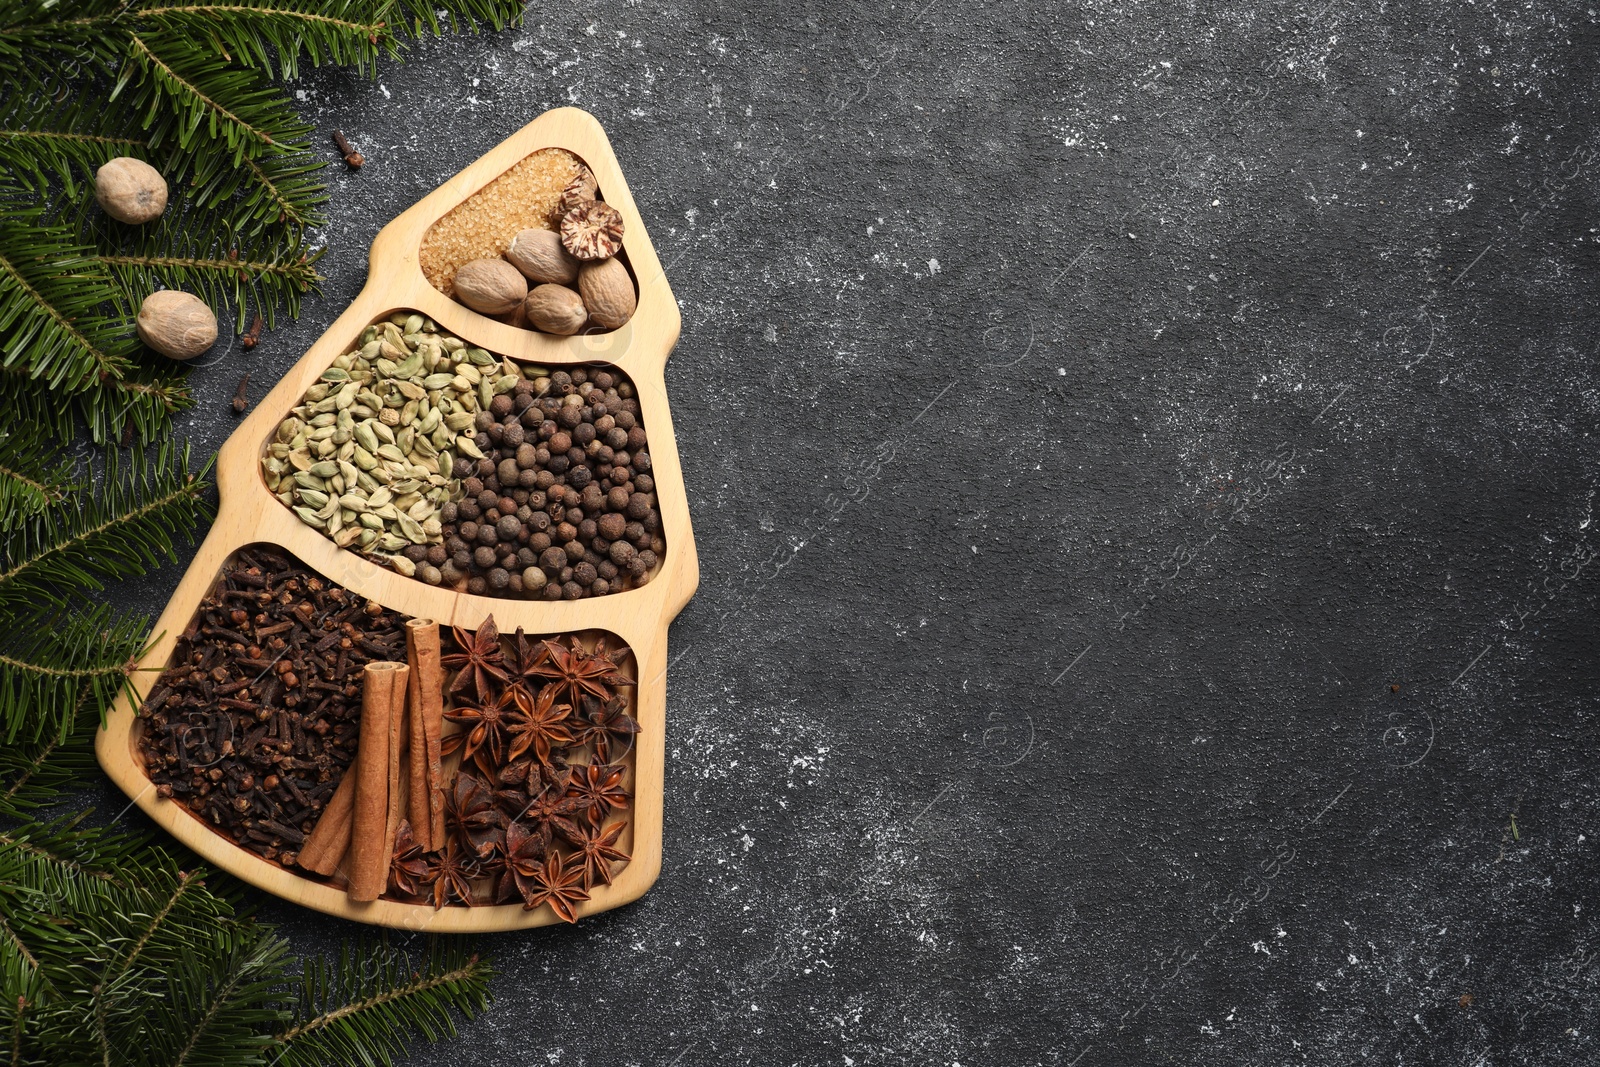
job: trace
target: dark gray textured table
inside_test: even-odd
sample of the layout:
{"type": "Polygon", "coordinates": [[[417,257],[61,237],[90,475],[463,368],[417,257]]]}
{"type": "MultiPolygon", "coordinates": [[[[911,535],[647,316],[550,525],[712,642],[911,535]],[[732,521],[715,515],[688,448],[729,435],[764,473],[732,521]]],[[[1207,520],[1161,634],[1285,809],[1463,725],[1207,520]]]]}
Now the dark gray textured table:
{"type": "MultiPolygon", "coordinates": [[[[1597,16],[1588,4],[1179,4],[919,4],[905,6],[626,4],[536,6],[519,31],[426,44],[376,81],[326,74],[300,84],[321,136],[340,126],[371,161],[358,175],[332,169],[324,292],[296,323],[196,374],[199,408],[182,422],[198,448],[215,449],[235,426],[226,402],[245,367],[258,394],[288,368],[364,283],[367,245],[385,221],[545,108],[576,103],[605,124],[683,309],[683,335],[667,373],[704,578],[672,632],[664,873],[642,902],[578,925],[486,941],[501,971],[493,1011],[417,1061],[441,1064],[1543,1064],[1596,1062],[1597,994],[1596,551],[1600,194],[1597,16]]],[[[309,945],[354,929],[269,901],[263,911],[309,945]]],[[[156,611],[177,578],[170,568],[127,596],[156,611]]]]}

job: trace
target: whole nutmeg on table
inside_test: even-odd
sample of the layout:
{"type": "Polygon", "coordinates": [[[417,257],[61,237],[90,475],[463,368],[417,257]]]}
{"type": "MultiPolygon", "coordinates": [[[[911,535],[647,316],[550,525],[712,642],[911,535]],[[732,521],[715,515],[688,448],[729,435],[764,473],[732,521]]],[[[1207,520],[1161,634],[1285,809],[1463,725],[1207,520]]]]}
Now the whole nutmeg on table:
{"type": "Polygon", "coordinates": [[[168,186],[160,172],[144,161],[130,157],[118,157],[107,162],[97,170],[95,180],[95,197],[106,213],[120,222],[136,225],[151,221],[163,213],[168,201],[168,186]]]}
{"type": "Polygon", "coordinates": [[[560,230],[563,246],[579,260],[590,261],[613,257],[621,249],[624,227],[622,216],[617,210],[601,201],[590,201],[572,208],[563,217],[560,230]]]}
{"type": "Polygon", "coordinates": [[[567,336],[580,332],[590,315],[580,294],[571,289],[553,282],[535,286],[527,296],[523,309],[527,319],[536,329],[556,335],[567,336]]]}
{"type": "Polygon", "coordinates": [[[214,313],[204,302],[194,295],[178,290],[160,290],[149,295],[143,302],[137,315],[136,324],[138,336],[150,348],[173,360],[186,361],[198,357],[214,344],[218,335],[218,324],[214,313]]]}
{"type": "Polygon", "coordinates": [[[627,323],[636,309],[637,299],[631,276],[620,260],[611,258],[583,264],[580,270],[578,283],[583,302],[595,324],[608,329],[618,328],[627,323]]]}
{"type": "Polygon", "coordinates": [[[538,283],[552,283],[570,286],[577,281],[579,261],[566,250],[556,232],[543,229],[526,229],[515,235],[504,257],[531,281],[538,283]]]}
{"type": "Polygon", "coordinates": [[[506,260],[497,258],[481,258],[464,263],[455,274],[454,291],[457,299],[470,308],[486,315],[503,315],[515,311],[528,295],[527,281],[519,270],[506,260]]]}

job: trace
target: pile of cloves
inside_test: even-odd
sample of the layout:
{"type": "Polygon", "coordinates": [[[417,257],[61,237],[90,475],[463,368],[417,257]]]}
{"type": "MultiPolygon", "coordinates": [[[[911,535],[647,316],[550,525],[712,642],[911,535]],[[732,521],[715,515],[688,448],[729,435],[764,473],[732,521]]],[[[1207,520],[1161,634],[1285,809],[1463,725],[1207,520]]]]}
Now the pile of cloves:
{"type": "Polygon", "coordinates": [[[321,577],[279,550],[257,546],[239,551],[178,641],[169,666],[158,679],[140,711],[139,749],[158,796],[184,805],[196,816],[243,847],[270,860],[289,865],[355,756],[362,697],[361,672],[368,662],[405,658],[404,618],[321,577]]]}

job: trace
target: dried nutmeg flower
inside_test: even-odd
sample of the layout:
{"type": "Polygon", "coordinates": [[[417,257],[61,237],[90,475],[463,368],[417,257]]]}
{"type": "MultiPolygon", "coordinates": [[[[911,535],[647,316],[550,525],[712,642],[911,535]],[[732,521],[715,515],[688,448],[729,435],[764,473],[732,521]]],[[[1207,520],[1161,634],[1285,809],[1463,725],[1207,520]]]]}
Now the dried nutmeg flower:
{"type": "Polygon", "coordinates": [[[504,315],[516,310],[527,295],[527,281],[516,267],[500,258],[481,258],[464,263],[458,270],[454,280],[454,295],[462,303],[474,310],[487,315],[504,315]]]}
{"type": "Polygon", "coordinates": [[[95,197],[109,216],[121,222],[136,225],[151,221],[163,213],[168,201],[168,186],[162,175],[148,163],[132,157],[117,157],[102,165],[95,174],[95,197]]]}
{"type": "Polygon", "coordinates": [[[160,290],[149,295],[143,302],[137,315],[136,326],[140,339],[153,350],[174,360],[186,361],[201,355],[215,343],[218,333],[217,319],[211,309],[196,296],[179,290],[160,290]]]}
{"type": "Polygon", "coordinates": [[[581,330],[588,318],[588,311],[582,298],[573,290],[561,285],[547,283],[536,286],[529,294],[523,306],[528,321],[537,329],[544,332],[563,336],[572,335],[581,330]]]}
{"type": "Polygon", "coordinates": [[[621,248],[624,228],[622,216],[617,210],[601,201],[590,201],[573,208],[566,213],[561,222],[561,239],[565,248],[578,259],[589,261],[605,259],[615,255],[621,248]]]}
{"type": "Polygon", "coordinates": [[[554,231],[534,228],[521,231],[515,236],[505,253],[505,258],[532,282],[572,285],[577,279],[579,263],[564,247],[559,234],[554,231]]]}
{"type": "Polygon", "coordinates": [[[597,199],[598,195],[597,182],[592,172],[587,166],[583,166],[577,175],[567,184],[562,193],[560,204],[563,213],[590,201],[597,199]]]}

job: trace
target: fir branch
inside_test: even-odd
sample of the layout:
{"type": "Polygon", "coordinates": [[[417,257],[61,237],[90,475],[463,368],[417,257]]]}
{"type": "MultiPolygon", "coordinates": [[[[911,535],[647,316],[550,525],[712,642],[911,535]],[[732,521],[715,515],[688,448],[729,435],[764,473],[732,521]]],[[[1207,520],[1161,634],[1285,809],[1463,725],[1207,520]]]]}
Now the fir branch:
{"type": "Polygon", "coordinates": [[[126,89],[151,125],[162,109],[177,113],[179,120],[175,133],[179,148],[189,148],[201,134],[219,139],[227,146],[236,165],[248,154],[291,150],[311,129],[283,105],[282,94],[260,72],[231,65],[224,59],[176,35],[130,33],[128,60],[111,94],[114,101],[126,89]]]}
{"type": "Polygon", "coordinates": [[[102,252],[97,258],[129,292],[148,292],[160,287],[189,289],[215,309],[234,308],[238,330],[243,330],[251,310],[262,315],[270,329],[274,324],[276,308],[281,304],[295,317],[303,294],[316,288],[322,279],[313,267],[323,250],[310,251],[304,238],[296,232],[281,230],[269,237],[240,241],[235,234],[206,229],[198,220],[176,218],[149,233],[142,233],[118,250],[102,252]]]}
{"type": "Polygon", "coordinates": [[[136,346],[126,321],[113,318],[102,309],[119,296],[107,269],[63,227],[40,225],[38,209],[0,214],[0,344],[4,345],[3,366],[25,368],[31,377],[52,388],[77,391],[102,378],[121,378],[128,372],[136,346]]]}
{"type": "Polygon", "coordinates": [[[204,497],[211,461],[200,472],[189,472],[189,448],[178,449],[165,441],[148,461],[137,451],[126,474],[114,452],[109,456],[101,494],[85,494],[64,507],[52,509],[28,521],[0,539],[0,611],[30,611],[40,604],[63,606],[89,590],[101,589],[106,580],[129,576],[154,565],[163,557],[175,559],[173,536],[190,534],[211,512],[204,497]]]}
{"type": "Polygon", "coordinates": [[[42,197],[50,191],[52,181],[60,181],[64,198],[69,201],[83,198],[95,169],[117,156],[132,156],[148,160],[148,139],[127,134],[138,127],[136,117],[120,107],[89,106],[74,97],[60,103],[43,93],[30,93],[19,87],[12,97],[12,104],[0,118],[0,163],[8,181],[15,181],[30,197],[42,197]]]}
{"type": "Polygon", "coordinates": [[[185,384],[186,372],[178,367],[160,368],[141,364],[134,367],[125,378],[107,380],[74,398],[75,409],[85,420],[95,443],[103,445],[115,444],[123,439],[125,430],[131,425],[139,441],[149,441],[168,432],[172,415],[193,406],[193,398],[185,384]]]}
{"type": "Polygon", "coordinates": [[[353,67],[360,74],[374,69],[379,55],[398,56],[395,35],[384,19],[385,4],[362,0],[257,0],[230,4],[176,4],[142,9],[137,16],[141,24],[150,23],[196,38],[211,37],[231,61],[269,71],[289,81],[298,77],[302,52],[314,67],[330,64],[353,67]]]}
{"type": "MultiPolygon", "coordinates": [[[[10,746],[20,738],[33,743],[45,738],[64,739],[86,707],[97,724],[122,692],[132,695],[131,682],[136,663],[146,650],[147,620],[138,615],[115,617],[108,605],[101,604],[64,618],[47,615],[22,616],[8,633],[0,636],[0,728],[10,746]]],[[[0,778],[4,775],[12,749],[0,754],[0,778]]]]}
{"type": "Polygon", "coordinates": [[[0,796],[0,816],[24,820],[30,812],[61,801],[63,794],[94,770],[93,739],[101,721],[100,713],[88,714],[92,686],[80,681],[65,736],[48,734],[37,741],[6,746],[0,750],[0,782],[6,786],[0,796]]]}
{"type": "Polygon", "coordinates": [[[75,463],[63,454],[60,447],[61,438],[51,435],[34,423],[19,420],[11,429],[0,432],[0,533],[48,507],[61,503],[69,494],[82,488],[75,463]]]}
{"type": "Polygon", "coordinates": [[[392,1055],[401,1050],[396,1031],[420,1029],[431,1038],[455,1033],[451,1009],[470,1015],[487,1007],[491,967],[477,956],[433,941],[425,964],[417,969],[406,955],[380,943],[343,947],[337,963],[316,957],[307,962],[296,1012],[296,1022],[277,1036],[283,1067],[341,1062],[363,1058],[383,1064],[393,1063],[392,1055]]]}

